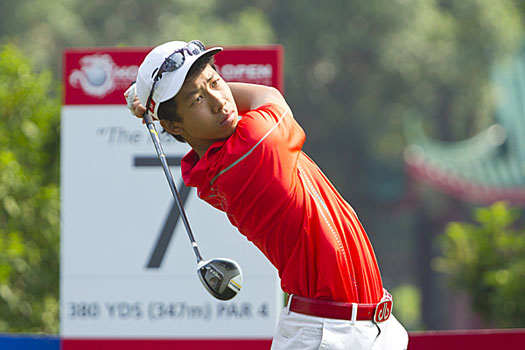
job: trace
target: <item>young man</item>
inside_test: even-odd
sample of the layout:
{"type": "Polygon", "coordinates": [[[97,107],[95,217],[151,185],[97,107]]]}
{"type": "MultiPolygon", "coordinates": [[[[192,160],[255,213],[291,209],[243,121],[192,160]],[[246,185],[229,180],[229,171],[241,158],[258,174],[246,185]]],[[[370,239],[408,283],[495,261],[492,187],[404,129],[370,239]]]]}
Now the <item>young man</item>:
{"type": "Polygon", "coordinates": [[[128,106],[136,116],[142,117],[146,111],[159,120],[163,128],[180,140],[188,143],[192,149],[182,160],[182,174],[186,185],[196,187],[200,198],[226,213],[232,224],[262,251],[279,272],[283,291],[291,295],[281,314],[271,349],[407,349],[408,337],[406,331],[392,315],[392,298],[383,288],[379,270],[371,244],[353,209],[338,193],[314,162],[301,151],[305,138],[304,132],[294,119],[291,110],[278,90],[264,86],[239,83],[226,83],[213,68],[213,56],[223,48],[206,49],[199,41],[186,42],[174,41],[158,46],[149,53],[139,69],[136,84],[127,91],[128,106]]]}

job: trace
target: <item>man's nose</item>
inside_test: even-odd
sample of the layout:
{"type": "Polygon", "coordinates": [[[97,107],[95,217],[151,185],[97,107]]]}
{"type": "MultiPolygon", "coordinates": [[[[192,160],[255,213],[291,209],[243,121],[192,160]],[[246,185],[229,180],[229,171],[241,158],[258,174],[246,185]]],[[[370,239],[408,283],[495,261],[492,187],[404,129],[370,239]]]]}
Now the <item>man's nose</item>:
{"type": "Polygon", "coordinates": [[[217,92],[216,92],[211,93],[211,94],[213,101],[213,111],[216,113],[222,112],[226,104],[226,100],[221,94],[217,92]]]}

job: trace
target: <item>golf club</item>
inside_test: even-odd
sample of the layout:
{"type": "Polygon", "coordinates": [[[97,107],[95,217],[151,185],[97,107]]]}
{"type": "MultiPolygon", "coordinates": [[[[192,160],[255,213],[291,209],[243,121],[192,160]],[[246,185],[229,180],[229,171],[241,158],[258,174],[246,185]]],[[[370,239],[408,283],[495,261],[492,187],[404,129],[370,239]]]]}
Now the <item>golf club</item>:
{"type": "Polygon", "coordinates": [[[217,258],[205,261],[200,252],[190,226],[172,175],[152,118],[147,111],[144,115],[144,119],[155,147],[159,159],[161,163],[172,193],[177,205],[187,233],[197,259],[197,273],[199,278],[209,293],[219,300],[229,300],[236,296],[240,291],[242,286],[242,271],[238,263],[230,259],[217,258]]]}

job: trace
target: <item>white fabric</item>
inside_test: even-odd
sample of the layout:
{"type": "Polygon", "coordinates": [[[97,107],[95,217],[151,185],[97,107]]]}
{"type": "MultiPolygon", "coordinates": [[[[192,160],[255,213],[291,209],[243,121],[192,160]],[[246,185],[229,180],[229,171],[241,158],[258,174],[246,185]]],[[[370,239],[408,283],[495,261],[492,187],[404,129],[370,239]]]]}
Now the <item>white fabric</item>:
{"type": "Polygon", "coordinates": [[[398,350],[407,349],[408,343],[408,333],[392,314],[388,320],[377,325],[371,321],[357,321],[353,326],[351,321],[316,317],[290,312],[286,306],[281,312],[277,329],[272,345],[271,350],[344,350],[398,350]]]}

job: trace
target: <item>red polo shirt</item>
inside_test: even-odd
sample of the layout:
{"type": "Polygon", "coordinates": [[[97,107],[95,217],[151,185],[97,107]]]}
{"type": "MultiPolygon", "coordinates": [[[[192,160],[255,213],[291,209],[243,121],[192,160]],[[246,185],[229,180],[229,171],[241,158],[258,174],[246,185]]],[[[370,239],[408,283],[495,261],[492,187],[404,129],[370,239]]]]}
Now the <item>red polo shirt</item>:
{"type": "Polygon", "coordinates": [[[192,150],[182,160],[182,172],[184,181],[188,186],[197,187],[199,197],[218,209],[225,212],[233,225],[262,251],[279,272],[283,291],[311,298],[362,303],[374,303],[379,301],[383,295],[382,282],[372,246],[353,209],[338,193],[314,162],[301,151],[305,138],[304,132],[291,115],[280,106],[269,104],[243,115],[233,135],[226,140],[217,142],[210,147],[202,159],[192,150]]]}

